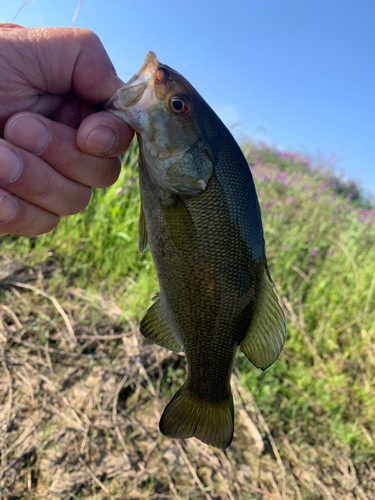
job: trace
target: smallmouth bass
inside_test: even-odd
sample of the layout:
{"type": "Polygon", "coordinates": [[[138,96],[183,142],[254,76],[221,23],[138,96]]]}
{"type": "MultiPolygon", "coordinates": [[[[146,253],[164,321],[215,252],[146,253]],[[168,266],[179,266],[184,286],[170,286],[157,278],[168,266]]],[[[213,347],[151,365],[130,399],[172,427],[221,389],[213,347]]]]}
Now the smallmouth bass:
{"type": "Polygon", "coordinates": [[[229,131],[214,112],[186,79],[171,68],[159,62],[153,52],[149,52],[138,72],[107,102],[107,109],[124,119],[136,132],[139,145],[139,177],[141,200],[138,249],[142,253],[149,244],[156,270],[160,289],[140,325],[142,335],[156,344],[176,352],[185,351],[188,369],[188,378],[166,407],[160,421],[160,431],[166,436],[174,438],[196,437],[205,443],[224,449],[232,442],[234,427],[234,412],[230,381],[235,354],[238,347],[255,366],[264,370],[278,358],[285,340],[285,319],[276,297],[267,264],[260,209],[251,173],[246,159],[229,131]]]}

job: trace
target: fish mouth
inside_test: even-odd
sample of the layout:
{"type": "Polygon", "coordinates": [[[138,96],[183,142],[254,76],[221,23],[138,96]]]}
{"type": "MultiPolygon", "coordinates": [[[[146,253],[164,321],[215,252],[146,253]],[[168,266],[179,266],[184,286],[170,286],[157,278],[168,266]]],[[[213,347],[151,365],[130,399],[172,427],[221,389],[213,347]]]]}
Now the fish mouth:
{"type": "Polygon", "coordinates": [[[153,83],[160,73],[160,64],[154,52],[149,51],[146,55],[144,60],[140,68],[128,82],[116,92],[117,93],[104,104],[104,109],[113,111],[122,110],[135,106],[142,98],[147,88],[153,83]]]}

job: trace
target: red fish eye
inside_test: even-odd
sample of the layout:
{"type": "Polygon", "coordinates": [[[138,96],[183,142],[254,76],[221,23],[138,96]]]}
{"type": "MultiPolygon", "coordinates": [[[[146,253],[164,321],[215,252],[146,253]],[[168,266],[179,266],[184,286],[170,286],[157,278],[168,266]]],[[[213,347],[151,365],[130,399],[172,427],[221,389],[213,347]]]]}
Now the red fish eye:
{"type": "Polygon", "coordinates": [[[189,112],[190,108],[190,106],[189,101],[181,96],[172,96],[170,99],[170,105],[173,112],[180,115],[185,115],[189,112]]]}

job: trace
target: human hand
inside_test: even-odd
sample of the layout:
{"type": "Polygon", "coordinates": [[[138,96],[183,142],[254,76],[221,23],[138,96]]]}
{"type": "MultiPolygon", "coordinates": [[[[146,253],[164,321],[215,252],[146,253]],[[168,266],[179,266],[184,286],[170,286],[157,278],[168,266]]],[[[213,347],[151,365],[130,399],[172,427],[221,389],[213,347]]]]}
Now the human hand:
{"type": "Polygon", "coordinates": [[[133,131],[117,116],[105,111],[95,113],[95,106],[111,97],[124,84],[118,77],[98,37],[89,30],[69,28],[28,29],[13,25],[0,25],[0,236],[10,233],[25,236],[34,236],[48,231],[56,226],[61,215],[69,215],[79,212],[89,203],[92,187],[105,187],[116,181],[120,171],[119,155],[127,149],[133,137],[133,131]]]}

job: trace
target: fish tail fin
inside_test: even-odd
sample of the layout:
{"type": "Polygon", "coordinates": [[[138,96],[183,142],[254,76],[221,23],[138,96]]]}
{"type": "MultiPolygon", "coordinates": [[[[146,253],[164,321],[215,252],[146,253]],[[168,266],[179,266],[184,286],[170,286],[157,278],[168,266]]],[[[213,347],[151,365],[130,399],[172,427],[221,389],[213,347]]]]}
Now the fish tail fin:
{"type": "Polygon", "coordinates": [[[233,439],[234,421],[233,399],[230,391],[227,399],[219,402],[208,402],[200,399],[184,384],[176,393],[165,409],[162,415],[159,426],[162,434],[168,437],[182,439],[190,438],[194,436],[203,442],[221,449],[227,448],[233,439]]]}

